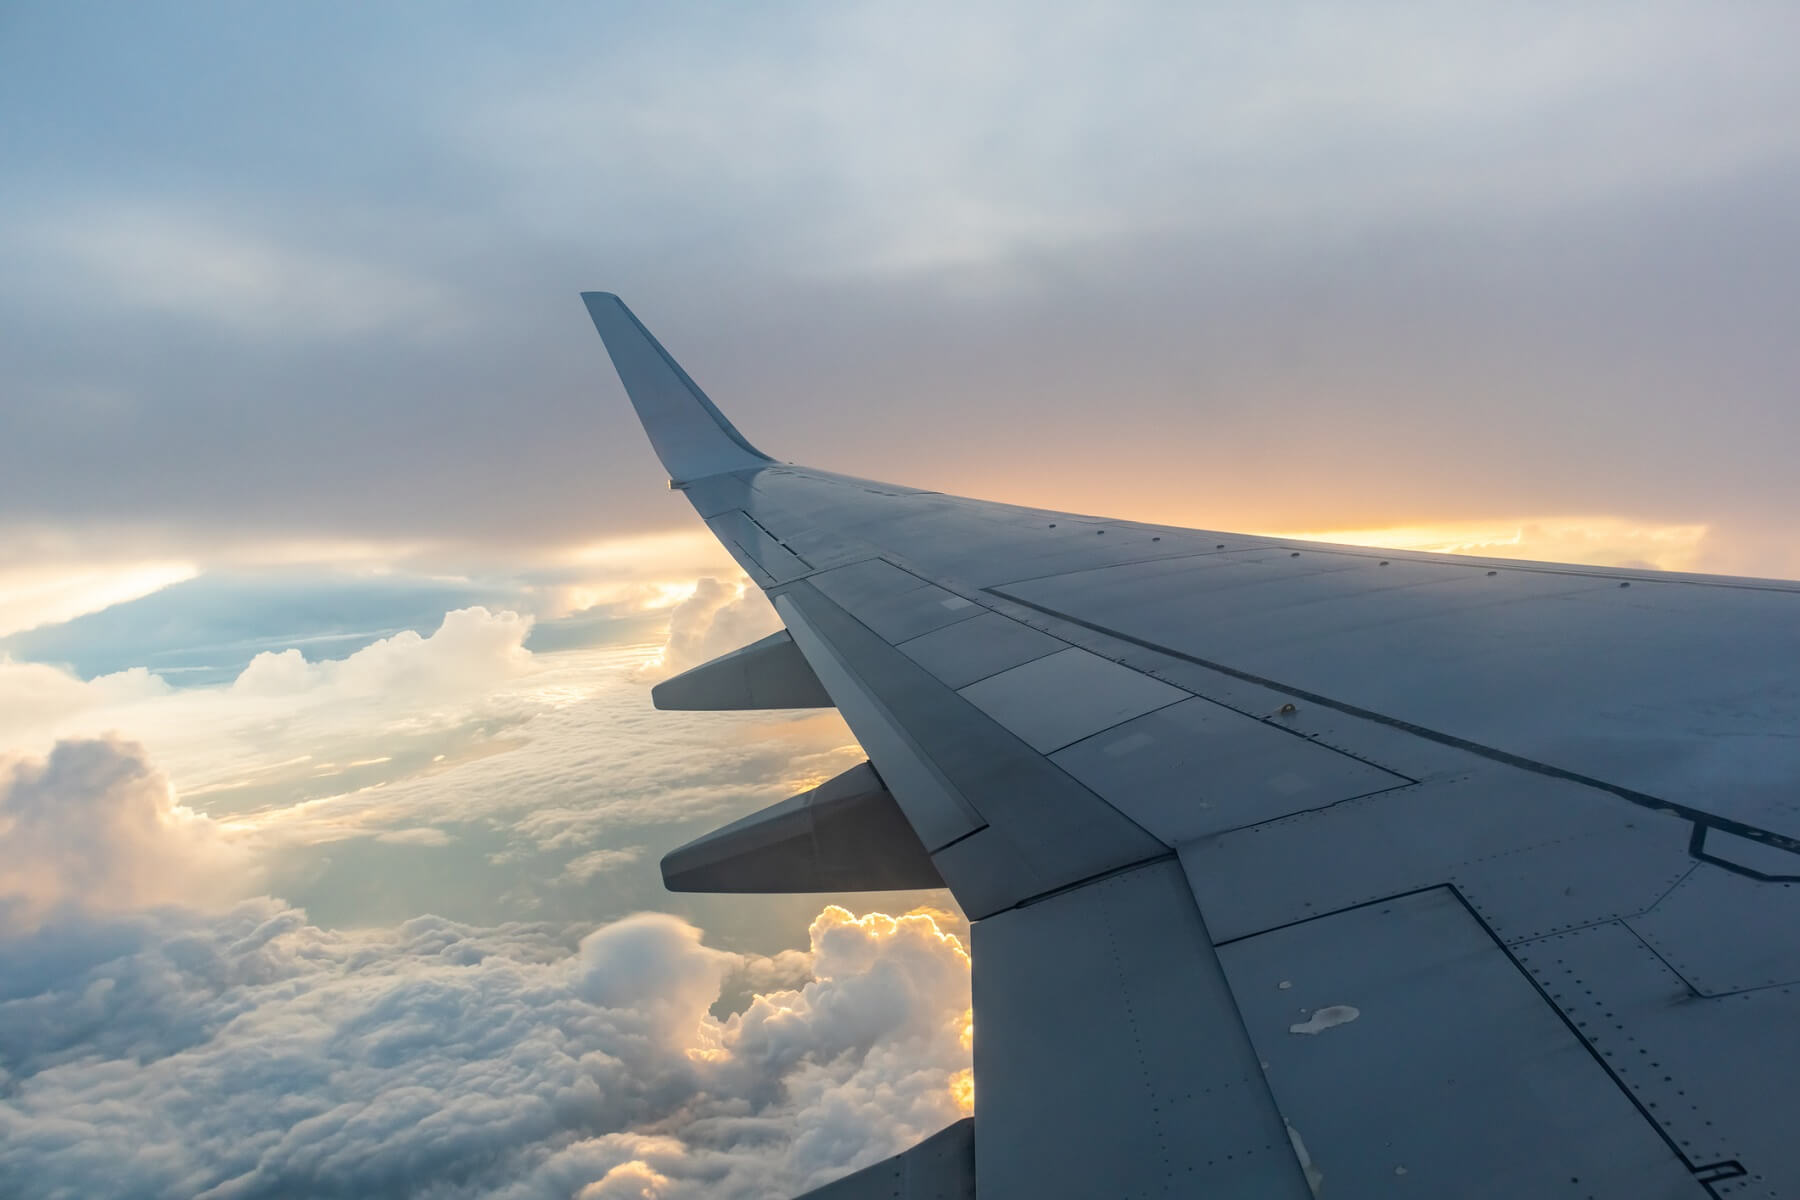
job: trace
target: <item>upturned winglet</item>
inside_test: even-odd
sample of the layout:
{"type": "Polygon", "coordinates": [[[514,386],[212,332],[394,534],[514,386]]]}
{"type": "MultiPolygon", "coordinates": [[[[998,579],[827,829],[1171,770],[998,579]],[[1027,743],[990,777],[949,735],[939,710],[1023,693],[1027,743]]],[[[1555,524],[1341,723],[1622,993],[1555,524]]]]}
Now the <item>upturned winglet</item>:
{"type": "Polygon", "coordinates": [[[773,461],[747,441],[616,294],[585,291],[582,296],[626,391],[655,450],[673,482],[684,483],[715,474],[764,465],[773,461]]]}

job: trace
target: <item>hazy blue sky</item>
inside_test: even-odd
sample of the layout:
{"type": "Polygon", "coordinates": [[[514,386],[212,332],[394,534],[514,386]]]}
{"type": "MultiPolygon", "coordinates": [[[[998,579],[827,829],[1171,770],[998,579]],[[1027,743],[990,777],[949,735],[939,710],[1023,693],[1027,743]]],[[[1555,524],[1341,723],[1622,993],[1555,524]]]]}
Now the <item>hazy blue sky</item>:
{"type": "MultiPolygon", "coordinates": [[[[793,461],[999,499],[1216,527],[1374,536],[1519,554],[1799,577],[1800,435],[1800,10],[1791,4],[1018,4],[0,4],[0,1192],[244,1196],[347,1194],[612,1198],[785,1195],[897,1150],[955,1117],[966,1100],[968,974],[954,911],[856,919],[816,898],[670,898],[655,871],[663,849],[860,760],[836,715],[684,716],[649,711],[649,680],[767,632],[774,619],[664,483],[576,294],[618,290],[756,444],[793,461]]],[[[900,912],[921,897],[839,898],[857,913],[900,912]]]]}

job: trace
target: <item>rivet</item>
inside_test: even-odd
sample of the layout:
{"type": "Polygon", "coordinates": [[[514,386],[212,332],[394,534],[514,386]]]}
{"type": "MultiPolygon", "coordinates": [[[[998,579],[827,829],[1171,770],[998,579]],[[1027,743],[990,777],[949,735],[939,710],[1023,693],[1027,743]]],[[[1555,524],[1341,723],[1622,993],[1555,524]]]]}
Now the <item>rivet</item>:
{"type": "Polygon", "coordinates": [[[1297,711],[1296,706],[1290,702],[1282,705],[1278,710],[1279,715],[1290,715],[1297,711]]]}
{"type": "Polygon", "coordinates": [[[1224,544],[1217,544],[1215,549],[1222,549],[1226,548],[1224,544]]]}
{"type": "Polygon", "coordinates": [[[1104,529],[1095,530],[1097,535],[1102,535],[1106,532],[1104,529]]]}
{"type": "Polygon", "coordinates": [[[1388,560],[1381,560],[1378,565],[1384,567],[1390,564],[1388,560]]]}
{"type": "Polygon", "coordinates": [[[1619,583],[1619,587],[1624,588],[1628,588],[1630,585],[1630,581],[1623,581],[1619,583]]]}
{"type": "Polygon", "coordinates": [[[1154,542],[1158,542],[1161,540],[1160,536],[1153,536],[1151,540],[1154,542]]]}
{"type": "Polygon", "coordinates": [[[1047,527],[1053,529],[1057,527],[1055,523],[1049,523],[1047,527]]]}
{"type": "Polygon", "coordinates": [[[1299,557],[1301,552],[1291,552],[1290,557],[1299,557]]]}
{"type": "Polygon", "coordinates": [[[1497,576],[1497,570],[1489,570],[1486,574],[1490,577],[1497,576]]]}

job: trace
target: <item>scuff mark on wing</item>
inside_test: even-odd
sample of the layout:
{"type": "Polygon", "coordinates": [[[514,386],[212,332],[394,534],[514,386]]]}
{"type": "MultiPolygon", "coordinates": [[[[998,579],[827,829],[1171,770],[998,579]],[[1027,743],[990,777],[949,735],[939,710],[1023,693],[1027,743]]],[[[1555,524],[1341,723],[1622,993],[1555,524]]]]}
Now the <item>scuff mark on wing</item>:
{"type": "Polygon", "coordinates": [[[1284,1119],[1284,1124],[1295,1154],[1303,1170],[1309,1189],[1316,1200],[1321,1196],[1324,1174],[1314,1163],[1298,1131],[1284,1119]]]}
{"type": "Polygon", "coordinates": [[[1290,1025],[1289,1030],[1292,1034],[1315,1035],[1324,1030],[1356,1020],[1360,1015],[1360,1010],[1352,1006],[1344,1005],[1332,1005],[1315,1010],[1307,1021],[1290,1025]]]}

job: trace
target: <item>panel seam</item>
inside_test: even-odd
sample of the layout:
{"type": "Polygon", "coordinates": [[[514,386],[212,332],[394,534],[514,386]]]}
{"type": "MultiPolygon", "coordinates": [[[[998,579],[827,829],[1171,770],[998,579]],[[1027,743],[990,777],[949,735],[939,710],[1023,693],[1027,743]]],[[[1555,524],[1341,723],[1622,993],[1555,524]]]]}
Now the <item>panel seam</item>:
{"type": "Polygon", "coordinates": [[[1571,782],[1611,794],[1642,808],[1669,813],[1709,828],[1718,828],[1756,842],[1800,854],[1800,839],[1662,798],[1427,727],[1178,650],[994,589],[993,594],[1041,613],[1115,639],[1247,682],[1291,695],[1299,699],[1536,774],[1571,782]]]}

